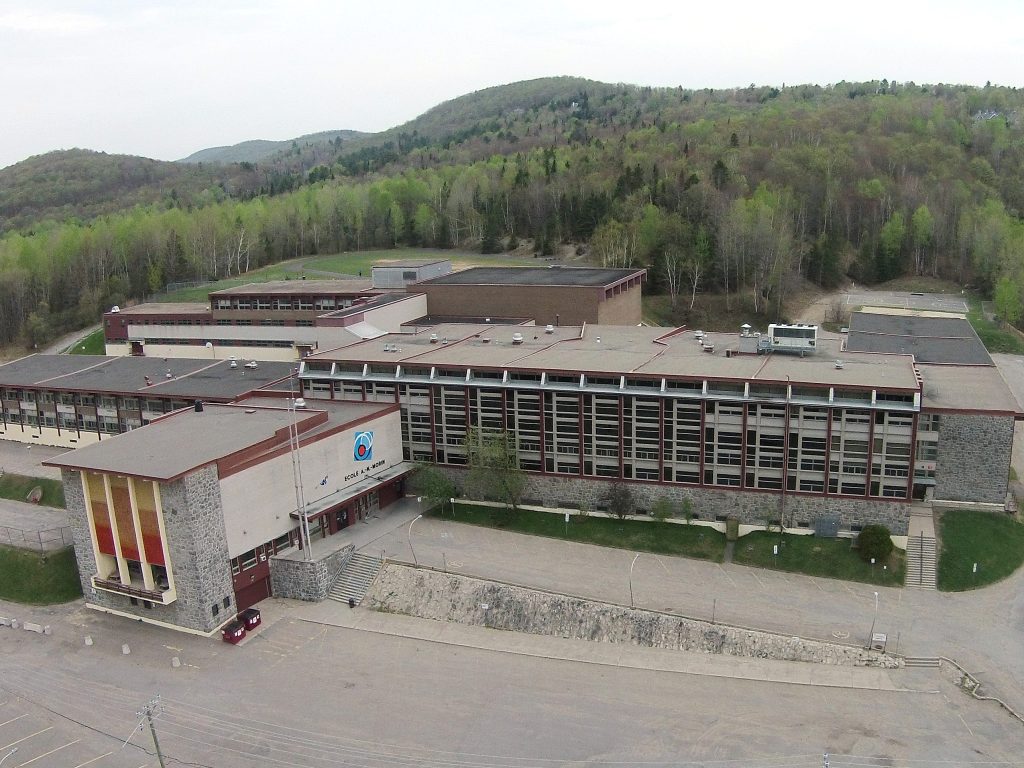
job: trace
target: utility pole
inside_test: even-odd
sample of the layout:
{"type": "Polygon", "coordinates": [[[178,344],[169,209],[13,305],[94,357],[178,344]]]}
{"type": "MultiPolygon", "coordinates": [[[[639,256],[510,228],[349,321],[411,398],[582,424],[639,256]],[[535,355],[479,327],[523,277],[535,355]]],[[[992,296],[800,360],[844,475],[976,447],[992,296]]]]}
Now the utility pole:
{"type": "Polygon", "coordinates": [[[148,723],[151,733],[157,757],[161,768],[165,768],[165,765],[154,724],[154,714],[160,703],[160,696],[158,695],[144,705],[144,707],[136,714],[141,718],[145,717],[148,723]]]}

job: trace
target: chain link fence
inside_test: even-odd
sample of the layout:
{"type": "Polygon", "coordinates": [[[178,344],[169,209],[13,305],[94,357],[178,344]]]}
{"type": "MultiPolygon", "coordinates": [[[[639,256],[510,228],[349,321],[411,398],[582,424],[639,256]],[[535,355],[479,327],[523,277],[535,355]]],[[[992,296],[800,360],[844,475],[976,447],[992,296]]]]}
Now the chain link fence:
{"type": "Polygon", "coordinates": [[[74,544],[71,526],[66,526],[48,529],[27,531],[22,529],[4,526],[0,526],[0,545],[42,552],[59,550],[74,544]]]}

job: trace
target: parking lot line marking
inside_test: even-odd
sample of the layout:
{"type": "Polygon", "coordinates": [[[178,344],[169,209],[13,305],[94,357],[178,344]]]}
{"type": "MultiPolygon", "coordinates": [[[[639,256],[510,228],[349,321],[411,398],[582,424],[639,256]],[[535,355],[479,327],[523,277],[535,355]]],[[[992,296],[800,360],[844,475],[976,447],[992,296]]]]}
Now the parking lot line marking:
{"type": "Polygon", "coordinates": [[[13,746],[21,743],[29,739],[53,729],[53,726],[50,726],[11,743],[0,748],[0,750],[6,749],[13,746]]]}
{"type": "Polygon", "coordinates": [[[76,740],[68,743],[60,747],[51,750],[32,759],[20,764],[19,768],[22,768],[42,758],[52,754],[75,744],[81,740],[76,739],[76,740]]]}
{"type": "Polygon", "coordinates": [[[0,727],[16,721],[27,716],[28,716],[28,712],[18,716],[0,724],[0,727]]]}
{"type": "Polygon", "coordinates": [[[114,753],[111,751],[89,760],[80,764],[73,768],[83,768],[86,766],[96,762],[101,759],[114,753]]]}

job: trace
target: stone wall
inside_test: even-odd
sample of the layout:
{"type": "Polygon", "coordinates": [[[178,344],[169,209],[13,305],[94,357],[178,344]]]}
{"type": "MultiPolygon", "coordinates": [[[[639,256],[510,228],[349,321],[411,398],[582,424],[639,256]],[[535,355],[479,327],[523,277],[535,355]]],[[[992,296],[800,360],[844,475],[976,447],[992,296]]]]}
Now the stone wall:
{"type": "Polygon", "coordinates": [[[936,482],[934,498],[941,500],[981,502],[1001,504],[1005,503],[1008,486],[1008,477],[1013,441],[1014,421],[1012,417],[959,414],[941,414],[940,419],[935,478],[936,482]]]}
{"type": "Polygon", "coordinates": [[[319,601],[324,599],[354,553],[354,545],[348,544],[342,549],[324,554],[317,559],[307,561],[299,554],[273,556],[270,561],[272,595],[282,597],[310,601],[319,601]]]}
{"type": "MultiPolygon", "coordinates": [[[[637,510],[649,511],[658,497],[666,497],[678,503],[687,498],[691,499],[695,519],[712,521],[736,516],[741,524],[763,526],[769,520],[779,520],[782,501],[781,493],[735,490],[648,483],[628,483],[633,493],[637,510]]],[[[852,526],[873,523],[885,525],[893,535],[907,535],[910,507],[909,503],[885,499],[862,499],[785,494],[785,525],[790,528],[813,527],[814,521],[821,516],[838,517],[842,528],[849,530],[852,526]]],[[[601,509],[611,485],[611,481],[533,474],[528,474],[522,503],[554,508],[601,509]]],[[[460,489],[464,490],[467,470],[445,465],[444,469],[460,489]]]]}
{"type": "Polygon", "coordinates": [[[61,472],[64,489],[65,504],[73,537],[75,553],[82,590],[87,600],[92,601],[92,586],[91,577],[99,572],[95,558],[85,505],[84,492],[79,472],[63,468],[61,472]]]}
{"type": "Polygon", "coordinates": [[[852,666],[898,667],[897,658],[859,648],[709,623],[673,615],[631,608],[432,571],[388,564],[383,570],[368,595],[369,604],[373,609],[430,619],[535,634],[717,654],[852,666]]]}
{"type": "Polygon", "coordinates": [[[216,466],[207,466],[173,483],[161,484],[160,489],[171,568],[177,597],[170,605],[152,604],[149,608],[141,599],[133,606],[130,596],[92,589],[91,577],[98,573],[86,515],[80,473],[63,470],[65,496],[73,530],[80,577],[87,603],[129,614],[145,620],[167,623],[200,632],[210,633],[234,615],[234,597],[216,466]]]}

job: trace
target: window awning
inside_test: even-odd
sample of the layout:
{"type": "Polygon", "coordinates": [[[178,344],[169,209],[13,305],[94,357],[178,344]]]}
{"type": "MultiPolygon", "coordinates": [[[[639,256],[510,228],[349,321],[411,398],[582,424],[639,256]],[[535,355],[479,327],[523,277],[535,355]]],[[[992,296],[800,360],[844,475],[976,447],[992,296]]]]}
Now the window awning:
{"type": "MultiPolygon", "coordinates": [[[[392,481],[411,473],[417,467],[411,462],[404,461],[375,473],[369,473],[355,482],[329,495],[310,503],[306,504],[305,514],[307,521],[312,520],[330,509],[336,507],[392,481]]],[[[300,513],[296,510],[289,514],[294,519],[300,519],[300,513]]]]}

